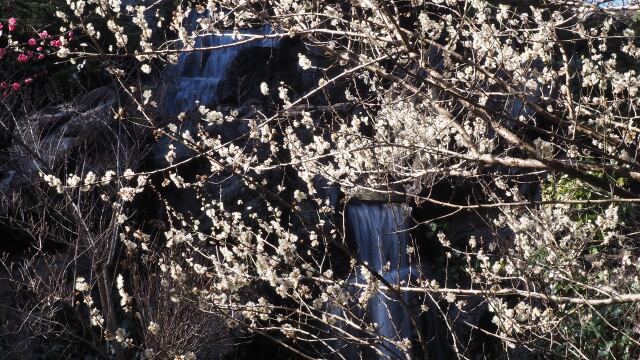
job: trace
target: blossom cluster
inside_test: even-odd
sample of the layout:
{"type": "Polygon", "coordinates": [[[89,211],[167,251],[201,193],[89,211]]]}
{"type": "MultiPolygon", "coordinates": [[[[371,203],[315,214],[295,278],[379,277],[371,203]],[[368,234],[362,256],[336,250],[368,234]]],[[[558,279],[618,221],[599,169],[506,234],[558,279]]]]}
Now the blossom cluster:
{"type": "MultiPolygon", "coordinates": [[[[5,35],[8,45],[5,47],[0,47],[0,61],[7,61],[11,58],[26,67],[30,62],[40,62],[50,55],[67,51],[66,48],[74,38],[74,31],[67,31],[57,37],[51,36],[47,30],[43,30],[34,34],[28,40],[21,42],[15,38],[19,24],[19,20],[14,17],[7,19],[7,24],[6,28],[8,31],[3,34],[4,24],[0,21],[0,39],[5,35]]],[[[23,86],[31,84],[34,80],[43,74],[33,74],[19,80],[17,79],[9,80],[0,78],[0,91],[5,98],[13,92],[19,92],[23,86]]]]}

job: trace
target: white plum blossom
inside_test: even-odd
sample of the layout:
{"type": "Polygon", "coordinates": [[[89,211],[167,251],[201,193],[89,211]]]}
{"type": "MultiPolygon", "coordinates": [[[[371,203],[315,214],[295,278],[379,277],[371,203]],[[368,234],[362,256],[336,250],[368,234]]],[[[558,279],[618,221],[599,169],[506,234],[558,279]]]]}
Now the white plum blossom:
{"type": "Polygon", "coordinates": [[[304,70],[307,70],[311,68],[312,66],[311,61],[303,54],[298,53],[298,63],[300,67],[304,70]]]}
{"type": "Polygon", "coordinates": [[[265,96],[269,94],[269,88],[267,83],[263,82],[260,85],[260,92],[265,96]]]}
{"type": "Polygon", "coordinates": [[[157,335],[160,329],[159,325],[156,323],[152,321],[151,321],[147,327],[150,332],[157,335]]]}

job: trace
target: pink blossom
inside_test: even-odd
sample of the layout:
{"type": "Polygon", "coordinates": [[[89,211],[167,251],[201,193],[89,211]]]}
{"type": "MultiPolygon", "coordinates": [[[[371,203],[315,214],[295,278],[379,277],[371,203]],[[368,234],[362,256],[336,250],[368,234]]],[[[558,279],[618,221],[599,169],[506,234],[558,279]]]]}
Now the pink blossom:
{"type": "Polygon", "coordinates": [[[49,35],[47,31],[45,30],[39,33],[39,36],[41,39],[45,39],[49,37],[49,35]]]}
{"type": "Polygon", "coordinates": [[[43,54],[39,54],[37,57],[38,60],[41,60],[45,58],[45,55],[43,54]]]}
{"type": "Polygon", "coordinates": [[[19,54],[17,59],[19,62],[23,62],[23,63],[28,61],[29,58],[28,57],[26,54],[20,53],[22,54],[19,54]]]}
{"type": "Polygon", "coordinates": [[[2,28],[4,27],[2,23],[0,23],[0,30],[4,29],[2,28]]]}
{"type": "Polygon", "coordinates": [[[50,43],[50,44],[52,47],[56,47],[57,48],[62,46],[62,42],[59,40],[52,40],[50,43]]]}
{"type": "Polygon", "coordinates": [[[5,81],[4,81],[0,83],[0,87],[1,89],[5,89],[9,86],[7,82],[5,81]]]}
{"type": "Polygon", "coordinates": [[[8,19],[8,27],[9,31],[14,31],[16,29],[17,21],[14,17],[8,19]]]}
{"type": "Polygon", "coordinates": [[[74,32],[73,31],[69,31],[67,35],[68,35],[69,38],[72,38],[74,36],[74,32]]]}
{"type": "Polygon", "coordinates": [[[21,87],[19,83],[15,82],[12,85],[12,89],[15,91],[19,91],[21,87]]]}
{"type": "Polygon", "coordinates": [[[36,40],[33,38],[32,38],[28,40],[28,45],[33,46],[37,45],[36,44],[36,40]]]}
{"type": "Polygon", "coordinates": [[[33,78],[29,77],[30,78],[26,78],[24,81],[24,84],[29,84],[33,82],[33,78]]]}
{"type": "Polygon", "coordinates": [[[38,51],[43,51],[43,47],[40,46],[35,49],[38,51]]]}

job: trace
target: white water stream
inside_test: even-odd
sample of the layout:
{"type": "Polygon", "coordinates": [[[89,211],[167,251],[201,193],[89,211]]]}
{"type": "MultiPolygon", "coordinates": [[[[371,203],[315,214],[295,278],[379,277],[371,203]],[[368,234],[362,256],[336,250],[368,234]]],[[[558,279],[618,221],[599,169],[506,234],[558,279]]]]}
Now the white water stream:
{"type": "MultiPolygon", "coordinates": [[[[407,205],[393,203],[363,202],[354,202],[347,207],[348,216],[353,236],[357,246],[357,254],[358,258],[380,274],[391,284],[407,284],[410,280],[418,277],[418,269],[410,263],[407,246],[411,245],[408,232],[410,209],[407,205]]],[[[378,334],[386,338],[395,340],[410,339],[414,338],[414,330],[411,321],[411,311],[404,306],[393,294],[379,294],[370,298],[367,309],[367,320],[377,323],[378,334]]],[[[378,358],[406,358],[393,344],[385,343],[380,349],[384,356],[378,354],[378,358]]],[[[403,300],[405,304],[412,304],[412,297],[408,294],[403,294],[403,300]]],[[[364,281],[358,278],[358,282],[364,281]]]]}
{"type": "MultiPolygon", "coordinates": [[[[255,40],[247,42],[250,36],[261,35],[268,35],[273,33],[273,29],[267,25],[261,28],[253,29],[245,29],[235,33],[231,32],[222,32],[218,34],[207,34],[196,37],[193,49],[206,48],[219,48],[202,52],[197,50],[180,54],[178,64],[168,67],[167,77],[172,82],[169,92],[169,97],[165,102],[165,112],[173,115],[196,108],[196,102],[203,105],[212,105],[216,102],[218,85],[225,75],[233,60],[242,50],[253,47],[273,47],[277,45],[277,40],[273,38],[255,40]],[[239,45],[230,46],[235,43],[241,43],[239,45]]],[[[191,15],[187,27],[191,31],[199,26],[197,16],[191,15]]]]}

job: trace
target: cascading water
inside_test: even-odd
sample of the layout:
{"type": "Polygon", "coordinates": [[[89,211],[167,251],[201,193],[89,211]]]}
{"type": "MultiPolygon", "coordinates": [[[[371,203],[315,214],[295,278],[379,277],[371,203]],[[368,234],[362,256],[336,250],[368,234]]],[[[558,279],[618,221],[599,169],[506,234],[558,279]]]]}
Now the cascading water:
{"type": "MultiPolygon", "coordinates": [[[[247,29],[236,32],[223,32],[219,34],[207,34],[196,37],[194,44],[194,49],[220,47],[212,50],[187,52],[180,54],[177,64],[169,67],[167,72],[172,78],[173,85],[169,88],[165,105],[165,112],[173,115],[193,109],[197,103],[204,105],[211,105],[215,103],[218,83],[222,80],[230,64],[240,51],[252,47],[273,47],[277,45],[277,40],[269,38],[246,42],[248,36],[263,35],[268,35],[273,33],[272,27],[267,26],[253,30],[247,29]],[[232,45],[239,42],[239,45],[232,45]]],[[[196,16],[192,14],[188,19],[189,23],[186,28],[193,30],[199,26],[198,18],[205,15],[196,16]]]]}
{"type": "MultiPolygon", "coordinates": [[[[410,280],[418,277],[418,270],[415,264],[411,264],[406,247],[410,245],[408,233],[410,208],[406,205],[395,203],[367,202],[352,202],[347,209],[347,214],[357,248],[358,259],[364,262],[381,275],[391,284],[407,284],[410,280]]],[[[379,294],[370,298],[367,309],[368,320],[377,324],[378,334],[386,338],[397,340],[412,339],[414,334],[414,329],[411,320],[411,310],[406,307],[392,294],[379,294]]],[[[379,348],[384,355],[377,358],[405,358],[394,345],[386,343],[379,348]]],[[[404,303],[410,305],[415,302],[409,294],[403,294],[404,303]]],[[[360,277],[351,281],[363,282],[360,277]]]]}

